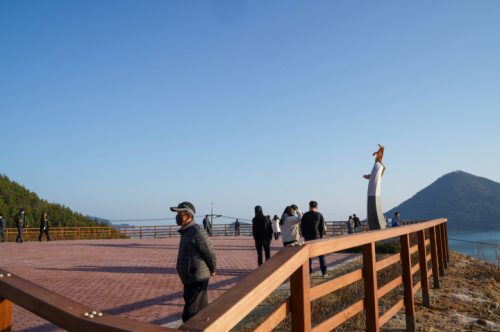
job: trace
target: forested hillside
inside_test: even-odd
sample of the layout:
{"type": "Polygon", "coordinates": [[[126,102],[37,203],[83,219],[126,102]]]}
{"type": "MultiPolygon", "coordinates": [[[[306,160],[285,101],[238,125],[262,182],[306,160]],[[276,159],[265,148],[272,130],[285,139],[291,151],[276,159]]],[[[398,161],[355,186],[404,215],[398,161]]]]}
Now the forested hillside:
{"type": "Polygon", "coordinates": [[[393,217],[395,212],[399,212],[402,220],[414,220],[444,218],[448,218],[450,230],[491,231],[500,230],[500,184],[491,180],[460,171],[456,171],[443,176],[416,194],[411,198],[386,213],[386,217],[393,217]]]}
{"type": "Polygon", "coordinates": [[[101,226],[108,226],[107,222],[99,222],[89,217],[73,211],[68,207],[55,203],[50,203],[45,200],[39,198],[37,194],[28,190],[28,189],[11,180],[5,175],[0,175],[0,211],[7,222],[7,228],[14,227],[13,217],[19,212],[20,208],[24,208],[30,227],[38,227],[40,224],[40,218],[43,212],[47,212],[50,222],[50,226],[55,227],[70,227],[101,226]]]}

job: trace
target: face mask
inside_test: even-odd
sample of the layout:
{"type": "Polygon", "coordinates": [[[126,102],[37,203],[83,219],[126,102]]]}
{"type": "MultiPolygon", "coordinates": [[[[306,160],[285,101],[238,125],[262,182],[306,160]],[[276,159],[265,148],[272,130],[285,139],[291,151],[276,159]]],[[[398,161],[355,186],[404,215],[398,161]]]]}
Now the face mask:
{"type": "Polygon", "coordinates": [[[24,212],[21,212],[21,214],[24,214],[24,212]]]}
{"type": "Polygon", "coordinates": [[[176,217],[176,221],[177,225],[180,225],[178,226],[182,225],[183,221],[184,223],[183,218],[183,216],[181,215],[177,215],[176,217]]]}

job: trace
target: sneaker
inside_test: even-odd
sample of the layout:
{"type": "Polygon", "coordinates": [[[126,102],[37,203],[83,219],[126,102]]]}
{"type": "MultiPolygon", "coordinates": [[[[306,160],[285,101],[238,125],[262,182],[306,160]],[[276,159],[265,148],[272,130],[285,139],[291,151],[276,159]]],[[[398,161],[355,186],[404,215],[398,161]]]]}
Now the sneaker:
{"type": "Polygon", "coordinates": [[[323,274],[320,276],[324,278],[331,276],[327,273],[323,274]]]}

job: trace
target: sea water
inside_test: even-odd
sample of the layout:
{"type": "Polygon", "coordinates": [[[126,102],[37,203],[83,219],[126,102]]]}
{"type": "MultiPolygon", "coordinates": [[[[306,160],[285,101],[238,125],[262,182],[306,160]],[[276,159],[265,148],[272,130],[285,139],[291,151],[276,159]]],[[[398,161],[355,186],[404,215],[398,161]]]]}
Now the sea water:
{"type": "Polygon", "coordinates": [[[474,258],[482,259],[492,263],[500,264],[497,260],[499,257],[495,253],[495,247],[498,254],[500,251],[500,231],[486,232],[455,231],[449,231],[448,234],[450,250],[456,251],[474,258]],[[457,240],[462,240],[474,242],[481,242],[486,244],[471,243],[457,240]],[[478,255],[478,251],[482,248],[483,255],[478,255]],[[492,244],[499,246],[499,247],[490,245],[492,244]]]}

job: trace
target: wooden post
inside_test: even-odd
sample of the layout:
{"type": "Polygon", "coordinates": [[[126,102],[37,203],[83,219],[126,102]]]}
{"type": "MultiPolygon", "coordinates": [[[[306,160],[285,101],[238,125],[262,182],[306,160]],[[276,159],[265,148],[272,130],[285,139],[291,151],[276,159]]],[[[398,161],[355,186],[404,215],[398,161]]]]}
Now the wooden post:
{"type": "Polygon", "coordinates": [[[157,234],[157,230],[156,232],[157,226],[154,226],[154,238],[156,238],[157,234]]]}
{"type": "Polygon", "coordinates": [[[142,226],[140,226],[140,239],[142,239],[142,226]]]}
{"type": "Polygon", "coordinates": [[[435,227],[431,227],[429,230],[430,241],[431,253],[432,268],[433,274],[434,288],[439,290],[440,286],[439,280],[438,261],[437,244],[435,227]]]}
{"type": "Polygon", "coordinates": [[[12,324],[12,315],[13,303],[9,301],[6,299],[0,297],[0,331],[3,332],[11,332],[12,324]]]}
{"type": "Polygon", "coordinates": [[[445,257],[448,264],[450,261],[449,246],[448,233],[447,226],[447,222],[446,222],[444,223],[443,223],[445,239],[446,253],[446,257],[445,257]]]}
{"type": "Polygon", "coordinates": [[[401,250],[401,255],[403,272],[404,294],[404,298],[406,318],[406,331],[411,332],[416,332],[415,307],[414,303],[413,290],[413,281],[411,269],[412,268],[411,264],[410,245],[409,234],[405,234],[400,236],[401,250]]]}
{"type": "Polygon", "coordinates": [[[426,231],[422,230],[417,232],[418,240],[418,249],[420,261],[421,280],[422,290],[422,299],[424,307],[430,308],[430,299],[429,280],[426,256],[427,256],[425,242],[425,232],[426,231]]]}
{"type": "Polygon", "coordinates": [[[439,269],[439,275],[440,277],[444,277],[444,247],[441,228],[439,224],[435,227],[436,231],[437,249],[438,253],[439,269]]]}
{"type": "Polygon", "coordinates": [[[310,292],[309,262],[308,259],[299,269],[292,274],[290,279],[291,287],[291,308],[292,328],[292,332],[311,332],[311,315],[310,292]]]}
{"type": "Polygon", "coordinates": [[[379,323],[379,312],[377,290],[378,290],[377,281],[376,265],[375,244],[374,242],[363,245],[363,267],[365,291],[366,322],[366,332],[379,332],[380,328],[379,323]]]}
{"type": "Polygon", "coordinates": [[[442,244],[443,254],[443,263],[444,269],[446,269],[448,268],[447,259],[448,254],[447,251],[447,247],[446,243],[447,243],[446,239],[445,230],[445,224],[443,223],[439,225],[440,227],[442,244]]]}

